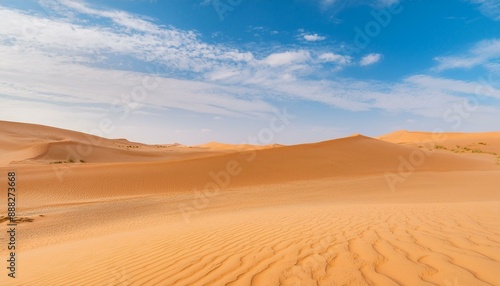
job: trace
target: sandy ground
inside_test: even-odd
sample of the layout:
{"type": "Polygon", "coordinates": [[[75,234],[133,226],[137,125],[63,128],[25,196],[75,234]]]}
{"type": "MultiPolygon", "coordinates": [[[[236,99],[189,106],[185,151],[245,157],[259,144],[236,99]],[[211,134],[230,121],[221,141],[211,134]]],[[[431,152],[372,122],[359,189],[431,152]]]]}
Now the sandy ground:
{"type": "MultiPolygon", "coordinates": [[[[19,223],[17,229],[17,279],[10,279],[4,266],[0,277],[0,285],[452,285],[500,285],[500,164],[500,133],[450,134],[438,140],[430,133],[401,131],[376,138],[356,136],[312,144],[289,146],[240,146],[212,143],[191,147],[177,144],[152,146],[128,141],[104,139],[75,132],[34,125],[0,122],[0,185],[6,185],[6,172],[17,172],[18,216],[32,222],[19,223]],[[91,146],[92,152],[67,151],[82,150],[91,146]]],[[[2,250],[0,261],[7,260],[6,234],[0,238],[2,250]]],[[[1,199],[0,214],[6,216],[6,199],[1,199]]],[[[5,221],[0,224],[0,232],[5,234],[8,226],[5,221]]]]}

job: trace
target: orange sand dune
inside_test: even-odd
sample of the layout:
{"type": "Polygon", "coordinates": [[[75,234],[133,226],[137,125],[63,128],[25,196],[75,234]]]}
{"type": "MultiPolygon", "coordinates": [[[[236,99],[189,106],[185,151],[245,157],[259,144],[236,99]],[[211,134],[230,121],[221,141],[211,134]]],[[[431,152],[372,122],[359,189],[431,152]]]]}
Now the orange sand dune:
{"type": "MultiPolygon", "coordinates": [[[[443,141],[435,142],[429,133],[398,132],[376,139],[359,135],[317,143],[288,146],[239,149],[219,143],[189,147],[174,145],[150,146],[123,140],[99,139],[85,157],[85,163],[49,163],[66,158],[68,147],[83,148],[91,135],[36,125],[0,122],[1,146],[0,184],[6,185],[6,173],[14,170],[17,174],[18,244],[18,271],[16,279],[7,278],[3,265],[1,285],[344,285],[500,285],[500,194],[499,189],[500,167],[494,154],[499,133],[475,134],[452,134],[443,141]],[[481,148],[483,152],[451,149],[453,144],[469,148],[481,148]]],[[[6,200],[0,200],[0,233],[7,233],[6,200]]],[[[0,261],[7,261],[6,253],[2,251],[0,261]]],[[[0,243],[6,243],[5,237],[0,235],[0,243]]]]}
{"type": "Polygon", "coordinates": [[[22,169],[26,177],[23,181],[26,191],[38,194],[37,189],[51,189],[51,194],[47,197],[39,197],[35,202],[53,201],[55,195],[65,200],[88,199],[99,197],[112,197],[120,195],[151,194],[170,192],[232,187],[286,183],[290,181],[361,176],[390,173],[397,174],[411,168],[418,172],[427,171],[438,172],[471,170],[500,170],[500,166],[488,158],[477,158],[465,157],[459,154],[428,151],[386,142],[362,136],[357,136],[311,144],[306,144],[269,149],[217,155],[207,157],[164,162],[105,164],[69,164],[26,167],[22,169]],[[419,164],[412,165],[413,160],[419,164]]]}

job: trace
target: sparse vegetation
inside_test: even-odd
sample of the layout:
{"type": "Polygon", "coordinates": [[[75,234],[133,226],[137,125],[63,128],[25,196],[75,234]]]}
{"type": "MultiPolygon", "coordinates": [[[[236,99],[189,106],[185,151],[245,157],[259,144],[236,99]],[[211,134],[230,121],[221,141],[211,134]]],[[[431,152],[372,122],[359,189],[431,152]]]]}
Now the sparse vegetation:
{"type": "Polygon", "coordinates": [[[119,148],[124,148],[128,149],[133,148],[141,148],[141,146],[133,145],[118,145],[119,148]]]}
{"type": "Polygon", "coordinates": [[[447,150],[447,148],[445,146],[441,145],[435,145],[434,148],[436,149],[440,149],[447,150]]]}
{"type": "MultiPolygon", "coordinates": [[[[19,217],[15,216],[13,222],[17,223],[28,222],[33,222],[34,220],[33,218],[25,217],[19,217]]],[[[10,219],[10,217],[8,216],[0,216],[0,223],[11,220],[10,219]]]]}
{"type": "Polygon", "coordinates": [[[14,217],[14,222],[16,223],[29,222],[33,222],[34,220],[33,218],[25,217],[14,217]]]}
{"type": "MultiPolygon", "coordinates": [[[[456,149],[448,149],[445,147],[441,145],[435,145],[434,148],[436,149],[440,149],[449,150],[456,153],[465,153],[467,152],[479,154],[488,154],[497,156],[498,154],[494,152],[483,151],[483,150],[476,148],[473,149],[469,147],[464,146],[456,145],[456,149]]],[[[481,145],[486,145],[486,143],[482,142],[477,143],[481,145]]],[[[497,159],[500,158],[500,156],[498,156],[497,159]]],[[[500,163],[500,162],[496,162],[499,163],[500,163]]]]}
{"type": "Polygon", "coordinates": [[[131,148],[140,148],[140,146],[128,145],[124,145],[119,147],[124,147],[128,149],[131,148]]]}
{"type": "MultiPolygon", "coordinates": [[[[65,161],[57,161],[49,162],[49,164],[60,164],[70,163],[74,163],[78,162],[73,159],[71,157],[69,160],[65,161]]],[[[80,159],[79,162],[82,163],[86,163],[85,161],[80,159]]]]}

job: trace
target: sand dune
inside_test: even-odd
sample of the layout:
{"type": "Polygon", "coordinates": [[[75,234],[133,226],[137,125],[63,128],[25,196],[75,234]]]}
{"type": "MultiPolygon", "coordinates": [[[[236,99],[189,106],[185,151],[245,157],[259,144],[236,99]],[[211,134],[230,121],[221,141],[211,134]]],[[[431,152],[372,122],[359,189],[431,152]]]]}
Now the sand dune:
{"type": "Polygon", "coordinates": [[[206,146],[186,146],[179,144],[150,145],[133,142],[123,139],[110,139],[83,133],[38,125],[12,122],[0,121],[0,151],[5,155],[0,158],[0,166],[6,166],[10,164],[52,164],[75,163],[101,163],[165,161],[201,157],[233,151],[269,148],[274,146],[253,146],[248,144],[244,145],[213,144],[206,146]]]}
{"type": "Polygon", "coordinates": [[[428,171],[437,172],[468,170],[500,170],[500,166],[488,158],[471,158],[449,152],[429,152],[416,148],[401,146],[362,136],[351,137],[318,143],[282,147],[278,148],[217,155],[207,157],[164,162],[127,163],[113,164],[68,164],[25,167],[22,172],[26,178],[21,182],[27,193],[31,193],[38,198],[27,206],[60,200],[70,201],[75,200],[87,200],[96,198],[148,194],[192,191],[193,189],[210,191],[222,188],[285,183],[292,181],[328,178],[337,178],[391,173],[398,174],[402,171],[406,173],[409,163],[414,172],[428,171]],[[40,195],[37,189],[50,190],[50,195],[40,195]],[[419,164],[411,164],[415,159],[419,164]]]}
{"type": "MultiPolygon", "coordinates": [[[[17,279],[6,281],[11,285],[499,285],[500,255],[500,193],[498,189],[500,169],[495,156],[499,133],[475,134],[452,134],[444,141],[436,142],[430,133],[397,132],[376,139],[359,135],[317,143],[288,146],[238,146],[215,143],[200,146],[150,145],[100,138],[75,132],[34,125],[0,122],[1,159],[0,174],[14,170],[18,173],[19,211],[19,271],[17,279]],[[67,157],[67,148],[85,148],[89,138],[96,139],[83,162],[53,164],[52,160],[61,160],[67,157]],[[451,150],[453,144],[481,148],[482,152],[451,150]]],[[[5,217],[6,201],[0,200],[1,217],[5,217]]],[[[0,224],[0,232],[5,233],[7,225],[5,219],[0,224]]]]}
{"type": "Polygon", "coordinates": [[[482,153],[496,155],[500,155],[500,132],[468,133],[443,133],[421,132],[413,132],[403,130],[378,137],[380,139],[389,142],[413,146],[428,146],[433,147],[438,146],[442,149],[452,151],[458,153],[474,153],[478,154],[482,153]]]}
{"type": "Polygon", "coordinates": [[[441,142],[448,140],[468,140],[472,143],[477,141],[482,142],[486,141],[497,142],[497,140],[500,140],[500,132],[485,132],[471,133],[449,132],[424,132],[403,130],[399,130],[385,135],[379,136],[378,138],[388,142],[399,143],[407,143],[411,144],[421,142],[432,141],[432,140],[441,142]]]}

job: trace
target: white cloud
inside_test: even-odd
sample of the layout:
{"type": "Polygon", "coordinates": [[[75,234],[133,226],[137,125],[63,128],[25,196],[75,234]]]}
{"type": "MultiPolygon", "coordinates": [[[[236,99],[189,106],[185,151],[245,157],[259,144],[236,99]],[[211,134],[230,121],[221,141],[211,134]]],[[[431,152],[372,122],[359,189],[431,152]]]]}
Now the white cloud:
{"type": "Polygon", "coordinates": [[[460,69],[458,68],[466,69],[475,67],[480,65],[489,64],[491,60],[500,58],[500,39],[491,39],[482,41],[476,44],[468,51],[465,54],[452,56],[440,57],[434,58],[439,63],[436,68],[439,72],[440,71],[451,69],[460,69]]]}
{"type": "Polygon", "coordinates": [[[361,58],[360,63],[361,66],[366,66],[374,64],[380,61],[383,55],[375,53],[371,53],[361,58]]]}
{"type": "Polygon", "coordinates": [[[144,20],[125,12],[121,11],[112,11],[100,10],[94,9],[90,7],[79,1],[71,0],[58,0],[58,4],[59,3],[77,12],[84,14],[91,15],[103,18],[108,18],[116,24],[127,28],[132,30],[146,32],[150,33],[155,32],[162,33],[161,29],[156,25],[148,21],[144,20]]]}
{"type": "Polygon", "coordinates": [[[337,0],[319,0],[320,6],[324,9],[325,9],[331,6],[337,2],[337,0]]]}
{"type": "Polygon", "coordinates": [[[237,70],[233,69],[221,69],[207,74],[208,79],[212,81],[225,80],[240,74],[241,73],[237,70]]]}
{"type": "MultiPolygon", "coordinates": [[[[477,96],[482,100],[486,97],[496,98],[500,95],[500,91],[489,84],[481,82],[470,82],[420,75],[407,78],[401,82],[392,83],[346,79],[337,78],[336,80],[307,80],[299,78],[295,81],[289,82],[265,73],[252,76],[242,76],[237,80],[245,85],[250,85],[257,89],[263,86],[268,95],[274,97],[289,98],[317,102],[337,108],[353,111],[374,110],[381,110],[393,112],[407,112],[424,116],[438,118],[442,116],[443,112],[455,104],[463,104],[464,99],[477,96]],[[255,81],[256,76],[260,77],[260,81],[255,81]]],[[[487,105],[484,101],[480,103],[483,107],[487,105]]]]}
{"type": "Polygon", "coordinates": [[[400,3],[400,0],[378,0],[377,4],[376,4],[379,8],[383,8],[394,5],[400,3]]]}
{"type": "Polygon", "coordinates": [[[302,63],[310,59],[310,54],[309,52],[302,50],[298,50],[300,51],[290,51],[279,53],[274,53],[270,55],[264,59],[264,62],[273,67],[278,66],[288,65],[294,63],[302,63]]]}
{"type": "Polygon", "coordinates": [[[325,10],[334,7],[337,12],[345,7],[349,7],[351,5],[368,5],[374,8],[381,9],[387,8],[389,6],[394,5],[400,3],[400,0],[318,0],[318,3],[321,9],[325,10]]]}
{"type": "Polygon", "coordinates": [[[97,11],[75,1],[62,1],[67,7],[72,8],[81,13],[87,13],[93,16],[111,19],[117,25],[112,29],[105,26],[96,26],[77,22],[79,21],[69,22],[64,19],[46,19],[25,14],[18,11],[5,9],[0,6],[0,17],[4,23],[0,28],[0,43],[13,43],[24,50],[33,49],[43,51],[48,54],[79,56],[90,62],[105,61],[110,54],[132,57],[142,61],[159,63],[173,70],[184,70],[198,72],[209,70],[220,62],[228,62],[235,64],[253,61],[253,55],[248,52],[242,53],[234,49],[207,44],[199,40],[197,35],[190,31],[184,31],[169,27],[165,28],[138,18],[124,12],[114,11],[97,11]]]}
{"type": "Polygon", "coordinates": [[[65,58],[55,58],[38,53],[26,54],[20,54],[10,48],[0,46],[0,53],[6,57],[0,64],[0,94],[9,95],[28,102],[53,102],[64,105],[76,106],[81,105],[97,105],[106,108],[110,113],[113,106],[117,109],[137,109],[144,107],[155,109],[163,109],[174,108],[193,112],[237,117],[254,116],[261,117],[262,114],[270,113],[276,110],[273,106],[259,99],[251,90],[234,87],[229,87],[193,80],[185,80],[162,77],[141,73],[90,67],[79,64],[67,63],[65,58]],[[245,100],[244,95],[249,95],[245,100]]]}
{"type": "Polygon", "coordinates": [[[303,37],[306,41],[314,42],[317,41],[322,41],[326,39],[326,37],[318,35],[319,34],[304,34],[303,37]]]}
{"type": "Polygon", "coordinates": [[[411,83],[428,88],[428,89],[435,90],[450,92],[457,94],[464,94],[480,96],[488,96],[498,98],[500,99],[500,91],[494,88],[491,83],[485,82],[479,82],[465,81],[441,78],[433,77],[425,75],[419,75],[415,76],[411,76],[404,81],[411,83]]]}
{"type": "Polygon", "coordinates": [[[489,17],[496,21],[500,21],[500,2],[497,0],[468,0],[472,3],[479,5],[479,9],[481,13],[488,17],[489,17]]]}
{"type": "Polygon", "coordinates": [[[352,58],[349,56],[345,56],[333,53],[322,53],[318,58],[323,62],[329,62],[336,63],[340,65],[347,65],[351,63],[352,58]]]}

